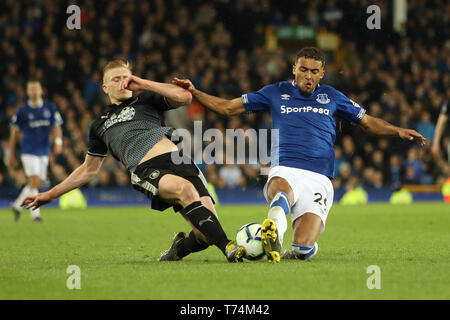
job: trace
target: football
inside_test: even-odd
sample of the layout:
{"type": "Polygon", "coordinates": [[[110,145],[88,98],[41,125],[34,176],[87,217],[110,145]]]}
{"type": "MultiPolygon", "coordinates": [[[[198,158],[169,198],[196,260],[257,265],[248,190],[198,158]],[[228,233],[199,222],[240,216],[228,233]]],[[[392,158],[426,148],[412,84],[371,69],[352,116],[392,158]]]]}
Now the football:
{"type": "Polygon", "coordinates": [[[257,223],[250,223],[241,227],[238,232],[236,236],[236,240],[237,244],[242,246],[246,248],[246,253],[245,258],[249,260],[258,260],[264,256],[264,250],[263,243],[261,237],[261,225],[257,223]]]}

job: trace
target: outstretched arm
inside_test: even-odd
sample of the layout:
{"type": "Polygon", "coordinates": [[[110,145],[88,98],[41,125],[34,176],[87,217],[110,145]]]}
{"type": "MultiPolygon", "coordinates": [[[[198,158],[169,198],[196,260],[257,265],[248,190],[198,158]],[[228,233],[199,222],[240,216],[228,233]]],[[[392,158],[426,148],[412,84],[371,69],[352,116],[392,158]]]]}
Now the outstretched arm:
{"type": "Polygon", "coordinates": [[[133,91],[141,90],[150,91],[154,92],[167,98],[170,105],[175,108],[182,106],[190,105],[192,101],[192,94],[188,91],[179,86],[173,84],[163,83],[143,79],[133,75],[129,75],[121,84],[121,89],[127,89],[133,91]]]}
{"type": "Polygon", "coordinates": [[[76,169],[62,182],[46,192],[25,198],[25,199],[21,205],[27,205],[26,209],[35,209],[54,200],[60,196],[72,190],[82,186],[96,176],[103,162],[104,158],[102,157],[97,157],[86,155],[84,163],[76,169]]]}
{"type": "Polygon", "coordinates": [[[420,134],[414,130],[410,129],[406,129],[395,126],[379,118],[373,117],[365,114],[360,123],[359,124],[360,127],[367,132],[375,135],[388,136],[397,136],[403,139],[414,140],[418,141],[421,146],[425,145],[426,139],[420,134]]]}
{"type": "Polygon", "coordinates": [[[221,115],[228,117],[241,114],[246,111],[241,98],[237,98],[230,100],[224,99],[210,95],[196,89],[190,80],[174,78],[172,81],[172,83],[185,89],[192,93],[192,96],[202,105],[208,109],[221,115]]]}

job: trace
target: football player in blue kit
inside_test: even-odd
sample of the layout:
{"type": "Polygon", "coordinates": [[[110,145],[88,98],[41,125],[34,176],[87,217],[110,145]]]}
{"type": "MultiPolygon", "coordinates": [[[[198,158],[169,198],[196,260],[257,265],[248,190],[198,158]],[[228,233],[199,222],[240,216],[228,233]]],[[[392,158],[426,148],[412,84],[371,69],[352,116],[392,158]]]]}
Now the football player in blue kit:
{"type": "MultiPolygon", "coordinates": [[[[27,82],[26,92],[29,99],[24,106],[20,107],[13,117],[11,125],[9,147],[9,165],[13,167],[17,167],[18,163],[15,156],[15,147],[21,130],[23,135],[21,143],[21,159],[24,170],[27,177],[27,185],[24,187],[12,206],[14,217],[17,222],[20,218],[20,213],[22,209],[21,204],[26,197],[37,194],[43,183],[46,179],[50,148],[51,147],[50,136],[53,130],[54,139],[53,143],[55,155],[62,153],[62,128],[61,130],[62,119],[54,103],[43,99],[43,90],[41,84],[38,80],[31,80],[27,82]]],[[[39,208],[30,211],[33,220],[37,222],[42,221],[39,208]]]]}
{"type": "Polygon", "coordinates": [[[225,116],[235,116],[246,112],[269,111],[272,118],[272,129],[276,130],[277,139],[272,139],[271,152],[271,165],[267,182],[264,188],[264,194],[270,206],[267,219],[262,222],[262,237],[266,254],[270,262],[279,262],[280,258],[287,259],[309,259],[318,252],[317,238],[324,230],[327,217],[333,202],[334,192],[331,180],[334,174],[334,144],[336,136],[336,126],[334,117],[338,117],[360,127],[368,133],[383,136],[389,136],[418,141],[421,145],[425,145],[425,138],[414,130],[397,127],[381,119],[367,115],[362,107],[331,86],[319,85],[319,81],[324,77],[325,56],[319,49],[312,47],[305,47],[298,52],[292,70],[295,79],[291,82],[285,81],[269,85],[256,92],[245,94],[238,98],[229,100],[209,95],[196,89],[189,80],[174,78],[172,82],[190,91],[195,99],[206,108],[225,116]],[[293,230],[292,248],[281,254],[284,233],[288,229],[286,216],[290,212],[293,230]]]}

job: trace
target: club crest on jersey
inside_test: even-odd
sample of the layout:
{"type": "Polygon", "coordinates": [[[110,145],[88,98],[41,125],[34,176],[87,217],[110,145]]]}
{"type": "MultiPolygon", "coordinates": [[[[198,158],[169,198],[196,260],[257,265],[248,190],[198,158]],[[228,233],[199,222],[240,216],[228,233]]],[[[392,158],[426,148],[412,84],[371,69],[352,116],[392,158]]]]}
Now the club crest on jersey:
{"type": "Polygon", "coordinates": [[[134,107],[127,107],[123,109],[122,109],[118,115],[116,114],[112,114],[111,116],[104,124],[105,129],[107,129],[116,123],[128,121],[133,119],[135,115],[135,111],[134,107]]]}
{"type": "Polygon", "coordinates": [[[159,178],[160,172],[159,170],[156,170],[152,172],[149,177],[151,178],[149,179],[156,179],[158,176],[159,178]]]}
{"type": "Polygon", "coordinates": [[[318,94],[316,101],[322,104],[328,104],[330,101],[330,99],[329,99],[327,94],[318,94]]]}

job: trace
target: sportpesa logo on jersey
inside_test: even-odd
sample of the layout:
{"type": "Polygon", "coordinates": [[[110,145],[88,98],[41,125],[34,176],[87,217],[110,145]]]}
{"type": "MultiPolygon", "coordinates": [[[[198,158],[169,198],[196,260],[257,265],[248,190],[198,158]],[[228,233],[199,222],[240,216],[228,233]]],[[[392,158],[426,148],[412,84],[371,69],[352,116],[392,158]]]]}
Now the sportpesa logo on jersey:
{"type": "Polygon", "coordinates": [[[49,120],[37,120],[35,121],[30,121],[29,124],[30,128],[36,128],[46,126],[50,126],[51,124],[49,120]]]}
{"type": "Polygon", "coordinates": [[[135,115],[135,111],[134,107],[127,107],[123,109],[122,109],[119,114],[112,114],[109,119],[105,121],[104,126],[105,129],[107,129],[116,123],[128,121],[133,119],[135,115]]]}
{"type": "Polygon", "coordinates": [[[325,108],[320,108],[308,106],[302,107],[288,107],[284,105],[283,105],[279,108],[281,108],[281,114],[297,113],[301,113],[303,112],[305,113],[310,112],[322,114],[329,115],[330,110],[325,108]]]}

